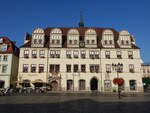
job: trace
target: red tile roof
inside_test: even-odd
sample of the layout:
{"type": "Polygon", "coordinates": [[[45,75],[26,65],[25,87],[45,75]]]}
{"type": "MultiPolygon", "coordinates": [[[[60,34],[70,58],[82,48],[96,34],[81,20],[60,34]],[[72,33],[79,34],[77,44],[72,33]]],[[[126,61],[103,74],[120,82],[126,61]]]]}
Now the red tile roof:
{"type": "Polygon", "coordinates": [[[5,36],[1,36],[0,39],[3,39],[3,43],[1,44],[7,44],[7,50],[5,51],[0,51],[0,55],[1,54],[11,53],[16,55],[19,56],[19,48],[14,44],[16,43],[8,39],[9,38],[5,36]]]}
{"type": "MultiPolygon", "coordinates": [[[[120,48],[120,47],[117,42],[118,38],[119,38],[119,34],[116,30],[112,28],[108,28],[94,27],[82,27],[84,28],[76,27],[47,27],[49,28],[45,28],[44,31],[45,34],[47,38],[45,39],[48,41],[45,41],[45,47],[48,47],[49,45],[49,37],[52,29],[57,28],[62,30],[62,37],[67,39],[67,34],[70,29],[77,29],[79,31],[79,35],[82,36],[86,35],[85,34],[85,31],[89,29],[94,29],[96,31],[97,37],[99,41],[98,41],[97,45],[99,48],[103,48],[101,43],[102,35],[103,31],[109,29],[107,30],[111,30],[113,32],[114,36],[115,44],[115,48],[120,48]]],[[[26,36],[26,40],[29,40],[29,42],[21,46],[22,47],[31,47],[31,45],[32,35],[31,35],[27,33],[26,36]]],[[[137,49],[139,49],[136,45],[132,44],[132,48],[137,49]]],[[[62,46],[65,47],[67,47],[67,42],[65,41],[62,46]]],[[[133,41],[133,37],[131,35],[131,41],[133,41]]]]}

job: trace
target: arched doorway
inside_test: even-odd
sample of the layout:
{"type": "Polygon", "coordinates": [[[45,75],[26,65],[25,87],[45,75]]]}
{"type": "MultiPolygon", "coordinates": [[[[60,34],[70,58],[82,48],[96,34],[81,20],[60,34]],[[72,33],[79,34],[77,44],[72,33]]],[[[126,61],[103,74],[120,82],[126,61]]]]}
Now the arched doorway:
{"type": "Polygon", "coordinates": [[[57,91],[58,89],[58,84],[56,80],[54,82],[53,80],[50,84],[52,89],[52,91],[57,91]]]}
{"type": "Polygon", "coordinates": [[[98,80],[96,78],[92,78],[90,82],[90,88],[92,91],[97,90],[98,90],[98,80]]]}

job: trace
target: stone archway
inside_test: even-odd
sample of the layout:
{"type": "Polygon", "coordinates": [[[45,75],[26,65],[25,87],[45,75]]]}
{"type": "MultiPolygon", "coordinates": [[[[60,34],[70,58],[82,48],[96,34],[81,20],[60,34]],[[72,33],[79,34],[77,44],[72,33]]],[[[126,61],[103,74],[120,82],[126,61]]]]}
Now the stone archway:
{"type": "Polygon", "coordinates": [[[94,91],[98,90],[98,82],[97,77],[96,79],[95,77],[91,79],[90,84],[90,88],[93,92],[94,91]]]}
{"type": "Polygon", "coordinates": [[[53,91],[57,91],[58,89],[58,83],[55,79],[55,81],[53,81],[50,83],[52,90],[53,91]]]}

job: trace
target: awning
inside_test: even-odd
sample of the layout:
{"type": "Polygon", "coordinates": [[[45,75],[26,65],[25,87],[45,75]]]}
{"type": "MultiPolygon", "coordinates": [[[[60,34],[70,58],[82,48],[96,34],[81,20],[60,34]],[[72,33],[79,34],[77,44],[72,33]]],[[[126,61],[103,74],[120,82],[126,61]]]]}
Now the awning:
{"type": "Polygon", "coordinates": [[[44,82],[40,79],[36,79],[36,80],[31,83],[42,83],[44,82]]]}

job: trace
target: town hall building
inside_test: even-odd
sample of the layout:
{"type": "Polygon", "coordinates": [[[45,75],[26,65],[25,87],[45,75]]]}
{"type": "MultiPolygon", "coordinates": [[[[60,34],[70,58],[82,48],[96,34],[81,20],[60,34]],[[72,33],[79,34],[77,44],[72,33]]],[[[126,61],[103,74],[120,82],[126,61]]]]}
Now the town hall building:
{"type": "Polygon", "coordinates": [[[79,27],[57,27],[39,28],[35,28],[32,33],[33,34],[26,33],[24,43],[20,48],[19,64],[18,77],[18,81],[25,82],[29,82],[34,87],[38,86],[34,84],[46,84],[54,91],[91,91],[110,92],[117,91],[118,85],[114,84],[113,81],[116,78],[121,78],[125,81],[121,87],[123,92],[143,92],[142,74],[141,69],[141,65],[140,48],[136,45],[134,37],[126,30],[117,31],[112,28],[90,27],[85,27],[82,21],[79,23],[79,27]]]}

